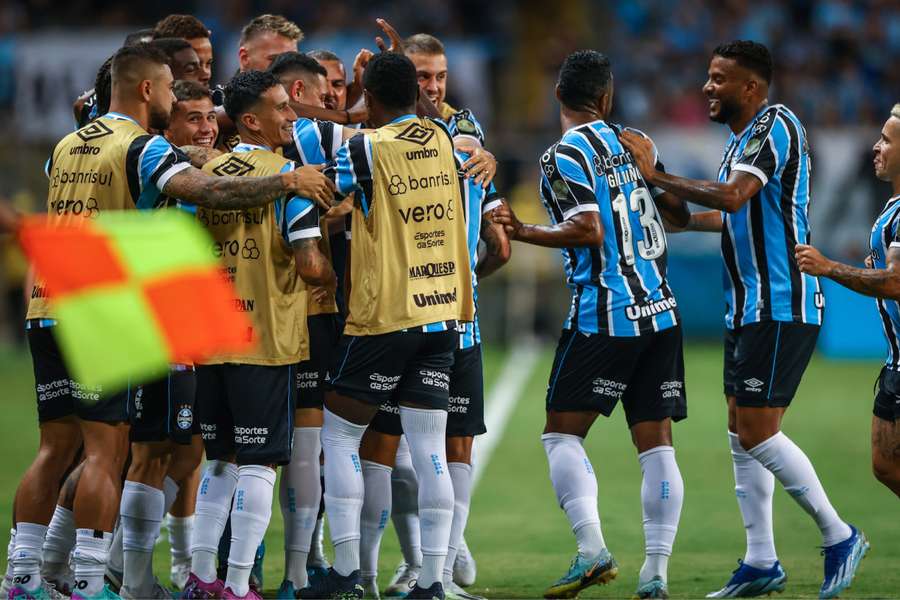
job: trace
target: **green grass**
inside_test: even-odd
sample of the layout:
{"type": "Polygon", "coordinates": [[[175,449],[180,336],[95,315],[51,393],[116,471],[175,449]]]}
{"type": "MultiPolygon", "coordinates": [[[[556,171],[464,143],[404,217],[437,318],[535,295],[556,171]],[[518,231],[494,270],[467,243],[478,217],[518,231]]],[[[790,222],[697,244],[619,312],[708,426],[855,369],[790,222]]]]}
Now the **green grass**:
{"type": "MultiPolygon", "coordinates": [[[[493,598],[539,597],[544,587],[564,572],[574,552],[574,540],[550,485],[545,458],[539,437],[543,423],[544,390],[553,354],[547,350],[533,371],[520,376],[530,378],[506,431],[476,491],[466,536],[478,562],[479,573],[476,591],[493,598]]],[[[900,523],[897,499],[872,477],[869,465],[869,433],[873,381],[879,371],[877,363],[829,362],[817,357],[807,372],[797,398],[785,420],[784,431],[809,454],[835,506],[844,518],[864,529],[873,546],[852,589],[842,597],[887,598],[900,596],[900,523]]],[[[674,427],[677,456],[685,480],[686,496],[681,525],[670,566],[670,591],[675,598],[699,598],[724,583],[744,549],[743,529],[734,495],[721,386],[721,350],[716,346],[692,345],[685,349],[690,418],[674,427]]],[[[609,586],[590,588],[582,597],[624,598],[634,591],[643,549],[640,499],[640,470],[620,409],[609,419],[600,419],[585,444],[599,480],[601,516],[606,540],[620,565],[620,577],[609,586]]],[[[13,492],[21,474],[33,456],[37,441],[30,361],[26,355],[0,351],[0,374],[5,402],[0,423],[0,486],[0,522],[8,522],[13,492]]],[[[782,490],[776,489],[775,518],[777,548],[790,580],[784,598],[816,598],[821,579],[820,537],[812,521],[782,490]]],[[[276,505],[267,538],[266,588],[278,587],[282,567],[282,521],[276,505]]],[[[385,585],[401,555],[390,526],[382,547],[380,584],[385,585]]],[[[489,350],[485,354],[486,385],[489,390],[499,373],[503,353],[489,350]]],[[[168,579],[167,545],[158,545],[156,565],[163,581],[168,579]]]]}

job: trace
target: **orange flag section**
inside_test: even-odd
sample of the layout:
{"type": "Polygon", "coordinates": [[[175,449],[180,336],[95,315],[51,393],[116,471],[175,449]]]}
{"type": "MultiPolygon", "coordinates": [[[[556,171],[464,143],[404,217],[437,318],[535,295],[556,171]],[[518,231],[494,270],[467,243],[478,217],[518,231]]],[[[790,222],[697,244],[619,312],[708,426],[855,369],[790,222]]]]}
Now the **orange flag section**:
{"type": "Polygon", "coordinates": [[[212,253],[212,238],[189,216],[174,209],[154,212],[124,211],[101,215],[98,219],[72,224],[59,224],[45,217],[27,218],[19,234],[20,242],[46,288],[57,325],[54,332],[73,379],[82,384],[101,387],[107,392],[164,375],[169,364],[201,362],[213,355],[248,349],[251,323],[245,314],[235,309],[233,286],[224,278],[220,264],[212,253]]]}

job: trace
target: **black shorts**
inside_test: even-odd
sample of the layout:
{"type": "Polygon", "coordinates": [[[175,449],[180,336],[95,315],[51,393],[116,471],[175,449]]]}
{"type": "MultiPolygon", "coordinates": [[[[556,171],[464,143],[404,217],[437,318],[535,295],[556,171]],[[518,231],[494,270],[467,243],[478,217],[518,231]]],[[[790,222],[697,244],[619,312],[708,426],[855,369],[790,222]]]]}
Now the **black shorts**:
{"type": "Polygon", "coordinates": [[[562,330],[549,380],[545,409],[560,412],[580,411],[597,412],[609,417],[619,400],[623,404],[629,428],[639,422],[658,421],[668,418],[678,422],[687,416],[687,409],[681,327],[676,326],[663,331],[634,337],[616,337],[603,334],[585,334],[575,330],[562,330]]]}
{"type": "Polygon", "coordinates": [[[237,364],[197,366],[196,411],[208,460],[223,460],[234,454],[238,465],[251,465],[288,464],[291,456],[296,369],[295,365],[275,366],[264,366],[237,364]]]}
{"type": "Polygon", "coordinates": [[[322,408],[324,400],[324,379],[341,336],[342,325],[339,314],[320,314],[307,317],[310,354],[310,359],[297,364],[296,381],[297,389],[296,408],[322,408]]]}
{"type": "MultiPolygon", "coordinates": [[[[448,414],[446,433],[447,437],[462,437],[479,435],[485,433],[482,356],[480,344],[466,349],[457,349],[454,353],[454,361],[450,376],[448,414]]],[[[383,434],[400,436],[403,432],[397,405],[386,402],[381,404],[370,426],[373,430],[383,434]]]]}
{"type": "Polygon", "coordinates": [[[131,390],[129,405],[129,416],[131,424],[130,436],[131,442],[154,442],[170,440],[178,444],[189,445],[194,431],[199,432],[199,428],[195,427],[194,408],[195,403],[196,381],[194,368],[189,366],[178,366],[172,368],[166,377],[137,387],[131,390]]]}
{"type": "Polygon", "coordinates": [[[877,382],[878,390],[874,401],[873,414],[880,419],[893,422],[900,419],[900,372],[886,367],[884,367],[881,372],[877,382]]]}
{"type": "Polygon", "coordinates": [[[115,423],[128,421],[128,389],[112,394],[104,394],[102,388],[95,388],[84,386],[72,380],[66,367],[53,333],[54,327],[37,327],[28,329],[27,335],[33,363],[39,423],[69,416],[76,416],[82,420],[115,423]]]}
{"type": "Polygon", "coordinates": [[[815,348],[820,327],[816,325],[789,322],[765,321],[725,330],[724,342],[724,391],[727,396],[734,396],[738,406],[755,407],[786,407],[790,405],[815,348]]]}
{"type": "Polygon", "coordinates": [[[446,411],[448,404],[450,373],[453,362],[453,354],[458,342],[458,333],[454,328],[443,331],[426,333],[421,331],[402,331],[370,336],[358,336],[342,335],[327,380],[328,388],[340,394],[377,406],[384,404],[396,406],[399,400],[446,411]]]}

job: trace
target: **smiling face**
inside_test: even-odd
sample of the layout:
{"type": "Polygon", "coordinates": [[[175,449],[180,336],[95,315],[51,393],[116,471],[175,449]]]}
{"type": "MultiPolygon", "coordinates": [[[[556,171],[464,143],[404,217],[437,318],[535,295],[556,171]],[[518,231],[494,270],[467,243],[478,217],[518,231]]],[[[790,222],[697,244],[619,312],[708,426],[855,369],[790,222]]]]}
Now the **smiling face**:
{"type": "Polygon", "coordinates": [[[891,116],[883,126],[879,139],[873,147],[874,155],[873,161],[876,177],[884,181],[892,181],[900,177],[900,117],[891,116]]]}
{"type": "Polygon", "coordinates": [[[194,100],[184,100],[176,103],[170,120],[169,127],[165,132],[166,138],[176,146],[191,145],[212,148],[218,134],[218,125],[215,112],[215,108],[210,98],[201,98],[194,100]]]}
{"type": "Polygon", "coordinates": [[[325,105],[326,108],[340,110],[344,110],[346,106],[346,95],[347,91],[346,76],[345,70],[343,65],[340,61],[328,60],[319,60],[318,62],[327,70],[327,78],[325,105]]]}
{"type": "Polygon", "coordinates": [[[413,63],[416,69],[418,83],[421,93],[429,98],[429,99],[437,108],[444,102],[446,96],[447,74],[447,57],[443,54],[428,55],[419,53],[407,55],[413,63]]]}
{"type": "Polygon", "coordinates": [[[213,52],[211,43],[209,38],[203,37],[186,40],[191,44],[198,57],[199,61],[199,72],[197,78],[201,83],[208,84],[211,79],[211,73],[213,61],[213,52]]]}
{"type": "Polygon", "coordinates": [[[246,113],[240,116],[240,121],[242,125],[251,131],[265,143],[269,148],[275,148],[292,143],[293,123],[297,118],[296,114],[289,105],[289,97],[282,85],[275,85],[262,93],[254,106],[246,113]]]}
{"type": "Polygon", "coordinates": [[[709,120],[720,123],[728,123],[741,112],[743,103],[748,99],[749,87],[754,85],[752,73],[747,69],[739,65],[735,60],[718,56],[713,56],[708,71],[708,79],[703,88],[703,92],[707,96],[709,104],[709,120]]]}

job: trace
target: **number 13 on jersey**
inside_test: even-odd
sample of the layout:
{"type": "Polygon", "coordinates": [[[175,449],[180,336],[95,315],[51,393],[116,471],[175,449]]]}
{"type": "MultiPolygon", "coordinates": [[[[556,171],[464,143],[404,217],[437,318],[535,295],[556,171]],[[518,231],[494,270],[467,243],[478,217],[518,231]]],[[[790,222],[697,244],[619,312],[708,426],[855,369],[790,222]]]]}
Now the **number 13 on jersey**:
{"type": "Polygon", "coordinates": [[[635,247],[641,259],[654,260],[662,256],[666,248],[664,230],[652,197],[648,189],[641,187],[636,187],[626,199],[625,193],[620,193],[612,200],[612,208],[619,221],[621,232],[621,254],[626,264],[632,266],[635,262],[635,247]],[[631,211],[639,214],[639,222],[643,232],[642,240],[635,240],[630,217],[631,211]]]}

